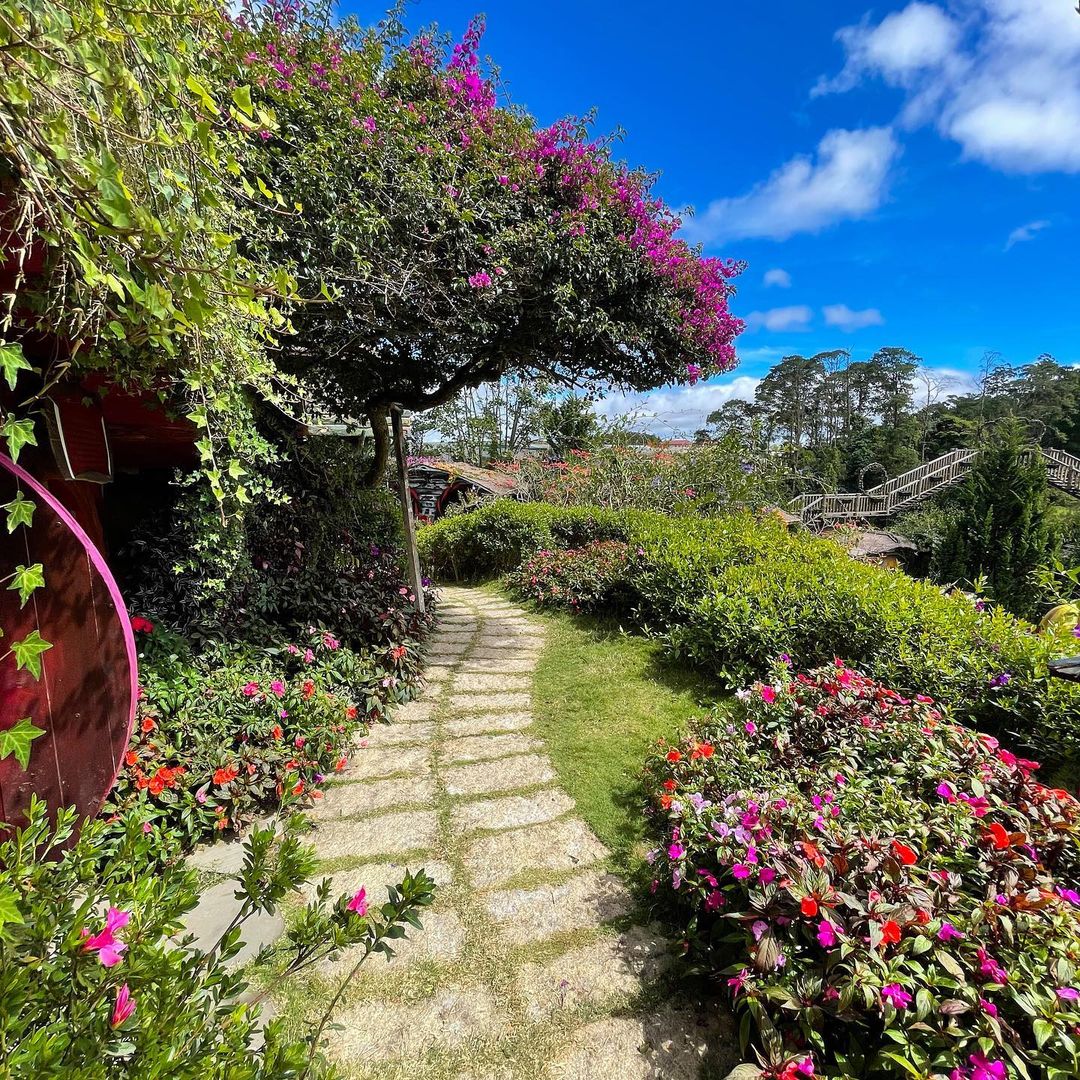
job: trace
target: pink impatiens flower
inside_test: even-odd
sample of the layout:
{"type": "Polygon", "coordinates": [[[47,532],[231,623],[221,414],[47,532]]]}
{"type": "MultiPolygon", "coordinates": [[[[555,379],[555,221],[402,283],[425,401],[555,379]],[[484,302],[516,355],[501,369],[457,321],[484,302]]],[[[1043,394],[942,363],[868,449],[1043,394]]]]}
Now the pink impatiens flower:
{"type": "Polygon", "coordinates": [[[986,981],[1003,984],[1008,981],[1008,974],[994,958],[980,947],[977,951],[977,958],[979,962],[978,974],[986,981]]]}
{"type": "Polygon", "coordinates": [[[118,1028],[134,1013],[136,1006],[135,1002],[131,997],[128,985],[125,982],[118,992],[110,1023],[112,1028],[118,1028]]]}
{"type": "Polygon", "coordinates": [[[776,698],[776,691],[772,686],[762,685],[760,688],[760,694],[761,698],[766,704],[770,704],[774,702],[776,698]]]}
{"type": "Polygon", "coordinates": [[[819,923],[817,930],[817,938],[819,943],[822,947],[827,949],[836,945],[838,940],[833,925],[827,920],[823,919],[819,923]]]}
{"type": "Polygon", "coordinates": [[[946,942],[954,939],[959,940],[965,939],[966,934],[957,930],[950,922],[943,922],[941,928],[937,931],[937,936],[941,941],[946,942]]]}
{"type": "Polygon", "coordinates": [[[882,999],[889,1002],[897,1009],[905,1009],[911,1004],[912,998],[910,994],[903,990],[899,984],[889,984],[881,988],[881,995],[882,999]]]}
{"type": "Polygon", "coordinates": [[[1080,991],[1072,987],[1059,987],[1054,991],[1058,998],[1063,1001],[1074,1002],[1080,1000],[1080,991]]]}
{"type": "Polygon", "coordinates": [[[242,689],[242,694],[247,697],[253,697],[259,693],[259,685],[255,682],[248,682],[242,689]]]}
{"type": "Polygon", "coordinates": [[[280,698],[285,695],[285,685],[280,679],[274,679],[270,685],[270,691],[276,696],[280,698]]]}
{"type": "Polygon", "coordinates": [[[127,945],[116,937],[116,932],[126,926],[130,919],[130,913],[111,907],[107,910],[105,927],[96,934],[90,936],[85,929],[81,932],[85,938],[82,946],[85,951],[96,952],[103,966],[110,968],[120,963],[127,945]]]}
{"type": "Polygon", "coordinates": [[[361,887],[347,904],[346,909],[363,917],[367,914],[368,907],[365,888],[361,887]]]}

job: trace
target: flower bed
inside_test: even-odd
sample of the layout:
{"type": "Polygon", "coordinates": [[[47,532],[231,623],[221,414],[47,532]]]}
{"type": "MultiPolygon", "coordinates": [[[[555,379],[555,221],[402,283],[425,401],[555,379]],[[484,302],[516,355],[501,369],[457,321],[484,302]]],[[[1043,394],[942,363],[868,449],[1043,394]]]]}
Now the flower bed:
{"type": "MultiPolygon", "coordinates": [[[[236,643],[193,642],[145,618],[132,619],[140,642],[140,697],[134,733],[120,774],[102,812],[118,826],[135,810],[150,828],[162,829],[188,846],[225,831],[237,832],[258,813],[285,803],[301,808],[322,797],[323,782],[342,768],[367,724],[385,720],[394,705],[408,700],[417,689],[420,667],[420,640],[385,631],[390,640],[371,648],[349,649],[328,631],[312,629],[301,640],[262,648],[236,643]]],[[[394,628],[396,620],[388,615],[382,625],[394,628]]]]}
{"type": "Polygon", "coordinates": [[[837,663],[805,675],[780,664],[770,681],[743,692],[733,715],[719,715],[681,746],[660,748],[646,767],[653,821],[662,843],[652,854],[655,890],[674,904],[694,957],[725,982],[743,1016],[741,1037],[758,1045],[773,1077],[913,1075],[968,1080],[1000,1080],[1007,1076],[1073,1077],[1080,1074],[1080,803],[1036,781],[1038,765],[1000,748],[996,740],[950,723],[930,697],[908,698],[837,663]]]}
{"type": "Polygon", "coordinates": [[[509,582],[521,595],[543,605],[561,606],[575,612],[609,611],[624,609],[632,599],[632,588],[628,584],[636,563],[645,552],[632,553],[626,542],[616,540],[596,541],[581,548],[554,551],[542,550],[509,575],[509,582]]]}

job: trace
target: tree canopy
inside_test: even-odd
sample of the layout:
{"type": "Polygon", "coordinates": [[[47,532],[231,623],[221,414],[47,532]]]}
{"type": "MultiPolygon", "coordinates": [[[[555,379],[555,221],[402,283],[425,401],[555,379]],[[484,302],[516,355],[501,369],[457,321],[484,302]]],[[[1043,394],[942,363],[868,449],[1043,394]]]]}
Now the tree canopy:
{"type": "Polygon", "coordinates": [[[639,391],[728,369],[735,364],[733,342],[742,325],[727,309],[739,263],[705,258],[674,235],[681,220],[651,193],[651,177],[615,162],[611,140],[592,138],[584,121],[566,120],[540,130],[522,109],[497,103],[495,78],[479,61],[482,22],[476,21],[454,47],[431,32],[407,41],[394,18],[374,30],[347,20],[337,26],[311,10],[251,11],[237,22],[239,79],[251,87],[256,105],[273,111],[277,124],[259,133],[260,168],[293,211],[263,218],[264,228],[251,238],[268,260],[293,266],[305,293],[323,296],[293,313],[297,333],[281,340],[280,363],[334,411],[377,415],[394,403],[418,411],[447,402],[457,391],[513,372],[588,387],[602,382],[639,391]]]}

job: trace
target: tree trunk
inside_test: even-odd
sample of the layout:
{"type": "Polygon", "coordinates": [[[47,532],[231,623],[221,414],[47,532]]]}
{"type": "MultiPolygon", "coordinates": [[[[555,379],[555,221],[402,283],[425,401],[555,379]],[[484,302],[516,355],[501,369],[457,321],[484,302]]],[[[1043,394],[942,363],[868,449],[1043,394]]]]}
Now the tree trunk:
{"type": "Polygon", "coordinates": [[[383,481],[388,464],[390,449],[390,441],[387,424],[387,409],[377,409],[366,414],[373,434],[374,458],[363,480],[364,487],[375,488],[383,481]]]}

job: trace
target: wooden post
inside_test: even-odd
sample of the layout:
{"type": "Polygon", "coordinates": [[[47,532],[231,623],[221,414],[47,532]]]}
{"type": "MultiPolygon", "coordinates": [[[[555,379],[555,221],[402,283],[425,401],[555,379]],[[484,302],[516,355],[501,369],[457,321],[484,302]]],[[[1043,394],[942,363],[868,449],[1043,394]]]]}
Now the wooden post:
{"type": "Polygon", "coordinates": [[[402,419],[403,408],[399,405],[392,405],[390,409],[394,450],[397,466],[399,492],[402,510],[406,549],[409,566],[409,574],[418,609],[422,615],[425,611],[425,603],[415,531],[407,459],[405,453],[402,419]]]}

